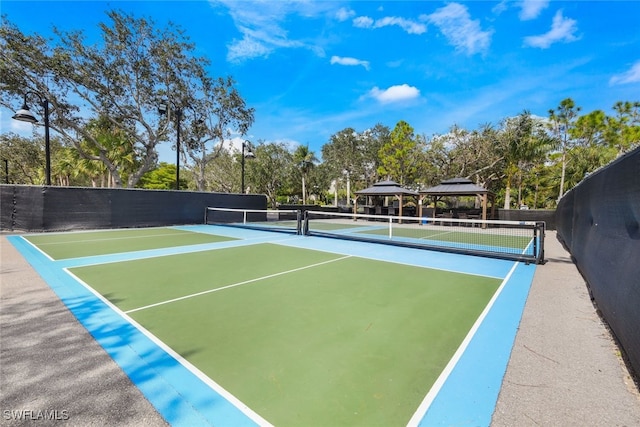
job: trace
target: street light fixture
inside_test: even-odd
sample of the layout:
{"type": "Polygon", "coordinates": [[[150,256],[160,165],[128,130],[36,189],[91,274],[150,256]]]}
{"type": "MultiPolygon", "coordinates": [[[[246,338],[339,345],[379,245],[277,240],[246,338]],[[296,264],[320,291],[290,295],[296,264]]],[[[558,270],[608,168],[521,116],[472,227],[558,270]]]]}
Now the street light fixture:
{"type": "MultiPolygon", "coordinates": [[[[173,101],[168,101],[173,105],[175,113],[176,119],[177,140],[176,145],[176,190],[180,190],[179,186],[180,156],[180,136],[182,113],[182,109],[174,104],[173,101]]],[[[163,99],[158,106],[158,110],[160,115],[165,115],[168,111],[169,105],[167,101],[163,99]]]]}
{"type": "Polygon", "coordinates": [[[242,167],[241,178],[241,193],[244,194],[245,192],[245,158],[254,158],[256,157],[252,149],[251,143],[248,141],[243,141],[242,146],[242,154],[241,163],[242,167]]]}
{"type": "Polygon", "coordinates": [[[28,91],[24,95],[24,100],[22,108],[18,110],[12,118],[19,121],[22,121],[34,124],[38,123],[38,120],[30,110],[27,103],[27,95],[32,94],[38,97],[40,103],[39,105],[43,107],[44,111],[45,142],[45,167],[46,185],[51,186],[51,173],[50,150],[49,116],[49,101],[37,92],[28,91]]]}

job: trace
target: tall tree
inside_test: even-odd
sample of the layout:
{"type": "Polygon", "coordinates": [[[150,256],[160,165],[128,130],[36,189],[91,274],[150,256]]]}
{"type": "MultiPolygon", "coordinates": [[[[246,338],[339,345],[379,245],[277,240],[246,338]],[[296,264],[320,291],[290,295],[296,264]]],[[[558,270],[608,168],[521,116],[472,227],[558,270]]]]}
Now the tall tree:
{"type": "Polygon", "coordinates": [[[608,145],[616,148],[619,155],[640,145],[640,102],[624,102],[620,101],[615,104],[613,108],[616,113],[616,117],[606,117],[606,127],[604,137],[608,145]]]}
{"type": "Polygon", "coordinates": [[[307,193],[306,186],[307,177],[310,171],[318,160],[316,157],[314,152],[310,150],[308,144],[306,145],[299,145],[295,150],[293,154],[293,159],[298,171],[299,171],[301,177],[302,191],[302,198],[303,204],[306,204],[307,193]]]}
{"type": "MultiPolygon", "coordinates": [[[[132,150],[138,162],[134,171],[127,174],[126,185],[133,186],[145,172],[154,167],[157,161],[156,145],[172,137],[177,112],[197,109],[192,116],[201,118],[228,112],[225,108],[238,106],[237,92],[230,91],[222,96],[223,101],[216,104],[220,90],[228,90],[230,80],[219,82],[207,77],[208,58],[194,56],[195,48],[182,29],[170,23],[164,28],[156,28],[154,21],[111,10],[108,14],[109,22],[100,24],[102,40],[97,44],[87,45],[82,31],[70,32],[55,31],[57,38],[54,43],[38,35],[25,35],[4,17],[0,28],[1,54],[0,69],[2,105],[13,109],[27,91],[36,92],[51,103],[51,128],[72,141],[84,157],[102,162],[109,171],[116,186],[125,186],[122,175],[123,165],[110,158],[109,150],[88,130],[85,110],[95,117],[104,117],[123,132],[132,143],[132,150]],[[158,104],[165,99],[169,100],[172,106],[167,115],[158,117],[158,104]],[[83,105],[83,115],[78,107],[66,101],[70,98],[79,99],[83,105]],[[195,93],[204,101],[195,103],[195,93]],[[233,97],[234,102],[226,104],[233,97]],[[87,143],[91,150],[86,150],[87,143]]],[[[208,134],[220,135],[219,126],[210,125],[208,134]]],[[[232,122],[236,118],[220,117],[220,123],[232,122]]],[[[245,113],[253,113],[241,106],[245,113]]]]}
{"type": "MultiPolygon", "coordinates": [[[[543,123],[532,116],[527,110],[516,117],[505,119],[500,136],[500,149],[504,160],[505,192],[504,209],[509,209],[511,202],[511,189],[514,184],[520,189],[523,177],[523,172],[537,162],[542,160],[553,141],[546,133],[543,123]]],[[[519,192],[518,203],[522,203],[520,190],[519,192]]]]}
{"type": "Polygon", "coordinates": [[[255,153],[256,157],[246,165],[246,172],[248,180],[254,188],[253,192],[260,193],[264,193],[267,197],[272,208],[277,208],[277,197],[285,186],[292,172],[293,156],[284,144],[280,143],[268,143],[266,144],[258,144],[255,148],[255,153]]]}
{"type": "Polygon", "coordinates": [[[391,130],[385,125],[378,123],[372,128],[366,130],[359,134],[359,138],[362,144],[362,153],[363,157],[362,162],[363,169],[364,187],[368,187],[379,180],[379,175],[378,171],[381,165],[379,154],[382,147],[390,142],[391,134],[391,130]]]}
{"type": "Polygon", "coordinates": [[[399,121],[394,128],[391,133],[389,142],[382,146],[379,153],[381,164],[377,171],[382,175],[386,175],[387,178],[397,180],[400,185],[412,184],[417,171],[417,144],[414,133],[414,129],[405,121],[399,121]]]}
{"type": "Polygon", "coordinates": [[[44,183],[44,144],[36,138],[26,138],[13,134],[0,134],[0,158],[7,163],[1,163],[2,169],[2,183],[36,185],[44,183]],[[8,169],[8,176],[5,175],[8,169]]]}
{"type": "Polygon", "coordinates": [[[190,123],[185,127],[185,152],[194,163],[196,186],[199,191],[204,191],[206,187],[205,182],[207,164],[213,161],[222,154],[225,148],[225,141],[228,141],[233,134],[244,136],[254,121],[254,109],[248,107],[238,91],[234,86],[235,82],[231,77],[214,79],[202,76],[202,91],[198,93],[193,93],[186,121],[190,123]]]}
{"type": "Polygon", "coordinates": [[[330,141],[322,146],[322,157],[323,161],[328,167],[336,181],[340,181],[344,177],[346,184],[347,200],[351,200],[351,182],[354,177],[362,176],[363,172],[362,162],[363,160],[363,140],[356,132],[353,128],[345,128],[330,137],[330,141]]]}
{"type": "Polygon", "coordinates": [[[571,138],[571,130],[581,108],[576,106],[574,101],[570,98],[565,98],[555,110],[549,110],[549,125],[556,140],[556,145],[561,154],[560,160],[561,164],[561,175],[559,189],[558,200],[563,196],[564,192],[566,169],[568,159],[567,155],[570,148],[574,142],[571,138]]]}

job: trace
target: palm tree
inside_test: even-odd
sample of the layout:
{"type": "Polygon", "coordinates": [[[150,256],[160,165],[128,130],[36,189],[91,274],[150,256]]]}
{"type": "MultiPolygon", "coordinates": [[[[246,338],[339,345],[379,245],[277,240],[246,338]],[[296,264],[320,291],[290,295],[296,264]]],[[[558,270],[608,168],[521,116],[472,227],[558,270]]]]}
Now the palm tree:
{"type": "Polygon", "coordinates": [[[504,209],[510,209],[511,191],[511,187],[514,181],[514,178],[519,176],[518,185],[520,187],[522,179],[522,172],[544,156],[552,143],[552,139],[544,132],[544,127],[541,121],[535,119],[527,110],[514,118],[506,119],[503,132],[501,134],[503,141],[503,156],[505,163],[506,186],[505,195],[504,209]]]}
{"type": "Polygon", "coordinates": [[[549,125],[555,137],[562,154],[561,159],[561,167],[562,165],[560,186],[558,200],[564,195],[564,189],[568,151],[572,142],[570,135],[570,130],[573,125],[578,113],[582,109],[576,106],[572,98],[567,98],[561,101],[560,106],[553,110],[549,110],[549,125]]]}
{"type": "Polygon", "coordinates": [[[302,194],[303,204],[306,204],[306,179],[310,170],[314,167],[315,163],[319,160],[316,157],[314,152],[310,150],[308,144],[305,146],[301,145],[297,147],[294,153],[294,160],[296,167],[300,170],[301,174],[302,182],[302,194]]]}

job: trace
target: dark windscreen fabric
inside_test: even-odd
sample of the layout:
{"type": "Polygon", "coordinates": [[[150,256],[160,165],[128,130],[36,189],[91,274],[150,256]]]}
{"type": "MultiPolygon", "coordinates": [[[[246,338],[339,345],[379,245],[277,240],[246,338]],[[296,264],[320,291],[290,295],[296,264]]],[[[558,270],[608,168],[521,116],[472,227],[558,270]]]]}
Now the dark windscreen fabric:
{"type": "Polygon", "coordinates": [[[102,228],[109,223],[110,211],[109,189],[95,189],[91,191],[81,188],[47,187],[43,193],[44,210],[43,217],[43,230],[56,230],[102,228]]]}
{"type": "Polygon", "coordinates": [[[0,213],[2,230],[11,231],[59,231],[89,229],[144,227],[190,224],[203,224],[206,207],[222,207],[248,209],[266,209],[267,201],[265,195],[250,195],[161,190],[87,188],[18,186],[14,185],[1,185],[0,190],[0,213]]]}
{"type": "Polygon", "coordinates": [[[592,296],[599,310],[620,343],[636,373],[640,373],[640,334],[637,329],[640,324],[640,147],[589,176],[560,200],[556,213],[557,235],[570,253],[588,285],[592,296]]]}
{"type": "Polygon", "coordinates": [[[3,231],[24,230],[43,230],[43,197],[44,187],[13,185],[0,185],[0,226],[3,231]]]}

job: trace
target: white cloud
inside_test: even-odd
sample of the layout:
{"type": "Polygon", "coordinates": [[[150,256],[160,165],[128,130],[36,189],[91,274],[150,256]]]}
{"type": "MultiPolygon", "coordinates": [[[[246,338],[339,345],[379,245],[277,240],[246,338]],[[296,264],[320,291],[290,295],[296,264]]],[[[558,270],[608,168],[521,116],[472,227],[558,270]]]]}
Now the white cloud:
{"type": "Polygon", "coordinates": [[[373,19],[367,16],[360,16],[353,19],[353,25],[358,28],[373,28],[374,23],[373,19]]]}
{"type": "Polygon", "coordinates": [[[324,55],[324,51],[318,46],[307,40],[298,40],[290,38],[289,34],[284,25],[291,14],[307,17],[315,17],[331,13],[335,14],[334,5],[328,2],[271,1],[247,1],[219,0],[210,2],[215,6],[222,5],[227,9],[242,37],[231,41],[228,46],[227,60],[234,62],[240,62],[247,59],[262,57],[267,57],[275,50],[281,48],[305,48],[314,51],[320,56],[324,55]]]}
{"type": "Polygon", "coordinates": [[[398,26],[408,33],[411,34],[422,34],[427,31],[426,25],[402,18],[396,17],[386,17],[376,21],[374,25],[375,28],[380,28],[393,25],[398,26]]]}
{"type": "Polygon", "coordinates": [[[528,46],[542,48],[549,48],[553,43],[560,42],[570,42],[578,40],[578,38],[575,34],[577,30],[577,21],[569,18],[564,18],[560,9],[554,16],[551,29],[547,33],[536,36],[530,36],[525,38],[524,41],[525,46],[528,46]]]}
{"type": "Polygon", "coordinates": [[[497,15],[499,15],[504,12],[508,9],[508,6],[509,0],[503,0],[497,4],[492,8],[492,12],[497,15]]]}
{"type": "Polygon", "coordinates": [[[337,19],[341,22],[343,22],[347,20],[355,15],[355,11],[343,7],[339,9],[336,13],[336,19],[337,19]]]}
{"type": "Polygon", "coordinates": [[[636,83],[640,82],[640,59],[627,71],[620,74],[615,75],[611,78],[609,83],[612,85],[617,85],[631,83],[636,83]]]}
{"type": "Polygon", "coordinates": [[[355,58],[347,57],[332,56],[330,61],[331,65],[336,64],[348,66],[363,66],[367,70],[369,70],[370,64],[368,61],[360,60],[355,58]]]}
{"type": "Polygon", "coordinates": [[[456,3],[451,3],[428,15],[422,15],[421,19],[431,23],[437,26],[450,43],[458,49],[465,51],[469,54],[481,53],[486,51],[489,47],[493,31],[483,31],[478,20],[472,20],[469,14],[466,6],[456,3]]]}
{"type": "Polygon", "coordinates": [[[417,88],[406,84],[396,85],[383,90],[377,87],[372,88],[369,92],[368,95],[382,103],[392,103],[414,99],[419,97],[420,92],[417,88]]]}
{"type": "Polygon", "coordinates": [[[353,19],[353,25],[358,28],[368,28],[375,29],[390,26],[397,26],[399,27],[409,34],[422,34],[426,32],[428,28],[424,24],[407,19],[398,17],[385,17],[374,21],[373,19],[367,16],[361,16],[353,19]]]}
{"type": "Polygon", "coordinates": [[[544,10],[549,4],[549,0],[523,0],[520,4],[521,10],[519,16],[521,20],[531,20],[537,18],[543,9],[544,10]]]}

